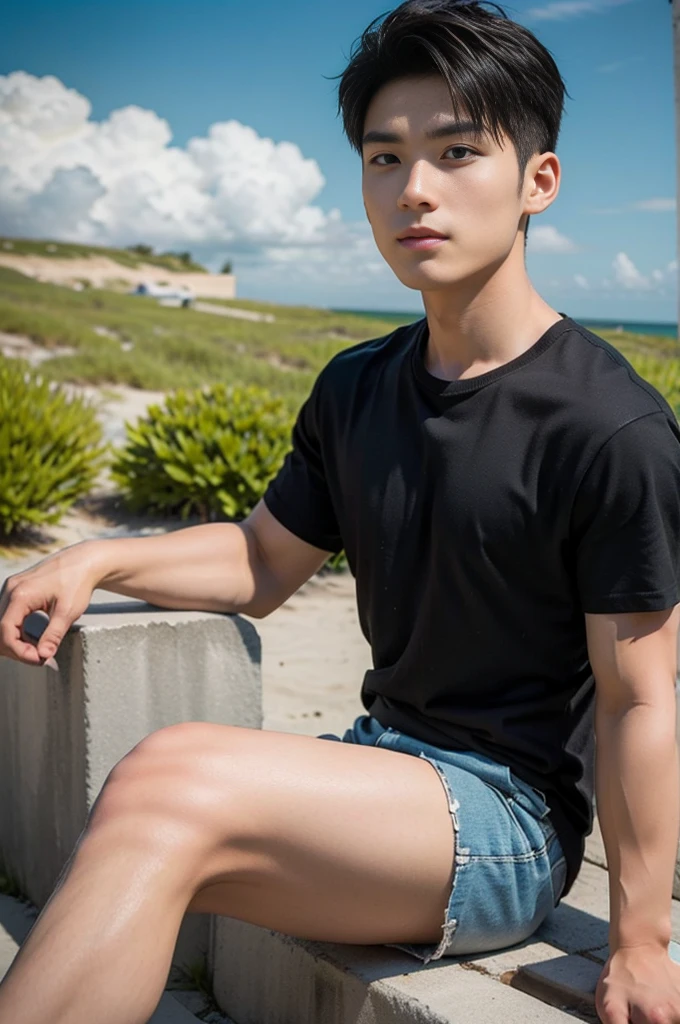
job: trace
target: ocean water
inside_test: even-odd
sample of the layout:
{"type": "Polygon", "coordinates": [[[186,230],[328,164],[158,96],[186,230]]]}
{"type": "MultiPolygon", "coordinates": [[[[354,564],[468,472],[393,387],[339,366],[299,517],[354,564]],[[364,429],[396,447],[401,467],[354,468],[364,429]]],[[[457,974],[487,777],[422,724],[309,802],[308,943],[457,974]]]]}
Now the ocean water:
{"type": "MultiPolygon", "coordinates": [[[[628,332],[645,335],[651,335],[678,338],[678,324],[666,322],[648,322],[620,320],[621,321],[574,317],[573,319],[596,332],[600,330],[622,330],[628,332]]],[[[352,313],[366,317],[371,317],[391,321],[397,324],[413,322],[425,316],[423,311],[413,312],[405,311],[401,312],[347,309],[333,309],[332,312],[352,313]]]]}
{"type": "Polygon", "coordinates": [[[618,321],[593,319],[574,317],[575,320],[592,329],[595,333],[599,330],[619,330],[644,335],[651,335],[678,338],[678,323],[658,322],[618,321]]]}

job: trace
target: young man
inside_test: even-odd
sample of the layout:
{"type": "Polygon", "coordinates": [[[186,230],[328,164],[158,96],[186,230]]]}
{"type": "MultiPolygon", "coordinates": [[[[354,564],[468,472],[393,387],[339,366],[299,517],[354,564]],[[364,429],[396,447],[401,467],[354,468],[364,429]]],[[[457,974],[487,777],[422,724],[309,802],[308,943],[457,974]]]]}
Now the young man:
{"type": "Polygon", "coordinates": [[[365,711],[339,741],[199,723],[172,726],[146,738],[112,770],[62,878],[0,988],[0,1023],[128,1024],[148,1019],[161,996],[182,915],[188,910],[228,915],[298,936],[351,943],[386,943],[424,960],[497,948],[526,939],[569,890],[580,867],[595,791],[611,877],[610,955],[598,985],[597,1009],[604,1024],[680,1020],[680,968],[669,960],[671,892],[678,837],[678,782],[674,693],[680,541],[680,433],[671,409],[616,350],[543,301],[527,278],[524,257],[527,222],[555,201],[560,181],[557,141],[565,88],[552,58],[534,36],[493,6],[444,0],[409,0],[366,30],[342,77],[339,99],[347,135],[362,157],[364,204],[378,247],[400,281],[423,295],[425,319],[339,353],[321,373],[295,424],[292,455],[244,523],[199,525],[164,537],[89,542],[68,548],[9,580],[0,605],[0,653],[36,664],[50,656],[97,586],[165,606],[267,615],[343,547],[356,580],[360,620],[375,660],[361,688],[365,711]],[[38,606],[52,609],[51,622],[37,650],[20,640],[21,621],[38,606]]]}

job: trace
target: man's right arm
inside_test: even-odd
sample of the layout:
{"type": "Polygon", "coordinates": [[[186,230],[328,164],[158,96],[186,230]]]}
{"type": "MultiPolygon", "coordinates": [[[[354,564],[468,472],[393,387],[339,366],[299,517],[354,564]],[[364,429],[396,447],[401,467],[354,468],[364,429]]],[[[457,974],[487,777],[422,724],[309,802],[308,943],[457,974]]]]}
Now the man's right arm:
{"type": "Polygon", "coordinates": [[[69,628],[85,611],[96,588],[147,601],[160,607],[245,614],[261,619],[279,606],[323,565],[329,553],[304,541],[281,525],[261,501],[246,520],[238,524],[214,523],[181,529],[161,536],[84,541],[48,556],[30,568],[7,578],[0,589],[0,655],[38,666],[54,656],[69,628]],[[25,635],[23,624],[30,613],[49,610],[49,621],[36,647],[25,635]]]}
{"type": "Polygon", "coordinates": [[[184,528],[160,536],[137,538],[119,538],[85,542],[92,569],[94,587],[146,601],[161,607],[246,614],[260,619],[277,608],[322,566],[330,554],[302,540],[283,526],[261,500],[251,514],[239,524],[214,523],[184,528]]]}

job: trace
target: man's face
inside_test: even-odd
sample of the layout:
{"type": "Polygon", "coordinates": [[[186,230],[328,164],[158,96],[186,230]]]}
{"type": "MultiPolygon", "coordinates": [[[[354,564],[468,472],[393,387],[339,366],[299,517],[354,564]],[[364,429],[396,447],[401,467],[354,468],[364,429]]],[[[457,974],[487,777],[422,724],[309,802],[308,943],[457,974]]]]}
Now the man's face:
{"type": "Polygon", "coordinates": [[[488,133],[480,135],[472,128],[428,139],[427,133],[455,121],[447,85],[438,75],[395,80],[380,89],[372,99],[365,118],[364,137],[373,132],[395,134],[401,141],[365,141],[362,156],[362,189],[364,204],[379,251],[403,285],[422,291],[444,288],[484,270],[496,270],[517,242],[526,189],[519,194],[519,168],[515,148],[506,137],[501,148],[488,133]],[[415,226],[429,228],[446,236],[442,241],[419,248],[397,237],[415,226]]]}

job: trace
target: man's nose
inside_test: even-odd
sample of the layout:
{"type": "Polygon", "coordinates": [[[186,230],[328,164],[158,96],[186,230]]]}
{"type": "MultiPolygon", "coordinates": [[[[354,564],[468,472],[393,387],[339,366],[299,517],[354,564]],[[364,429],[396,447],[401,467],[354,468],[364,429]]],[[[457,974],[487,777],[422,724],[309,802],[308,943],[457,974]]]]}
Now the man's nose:
{"type": "Polygon", "coordinates": [[[434,171],[426,160],[419,160],[414,163],[408,172],[407,178],[397,204],[401,207],[415,207],[425,204],[432,206],[436,206],[434,175],[434,171]]]}

